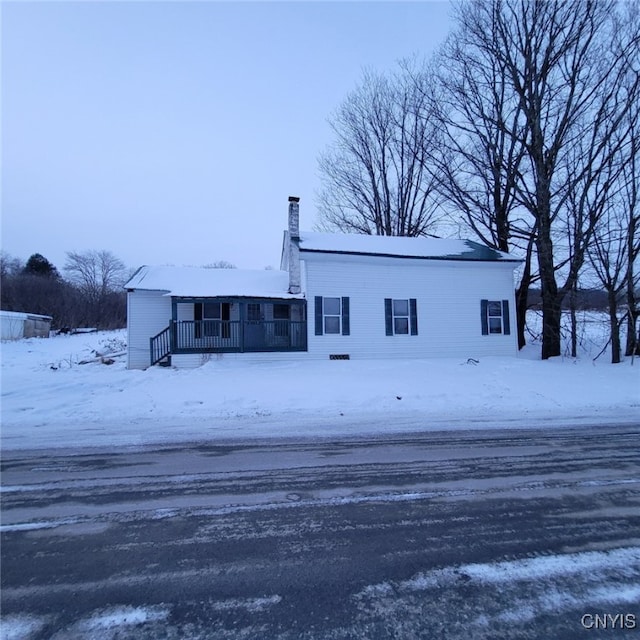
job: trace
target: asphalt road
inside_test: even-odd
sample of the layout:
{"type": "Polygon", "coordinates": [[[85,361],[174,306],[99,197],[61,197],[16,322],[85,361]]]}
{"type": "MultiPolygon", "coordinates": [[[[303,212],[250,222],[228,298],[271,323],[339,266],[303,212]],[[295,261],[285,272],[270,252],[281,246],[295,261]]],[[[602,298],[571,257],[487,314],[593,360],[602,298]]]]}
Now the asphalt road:
{"type": "Polygon", "coordinates": [[[640,638],[640,425],[531,430],[440,432],[370,439],[238,442],[108,451],[66,450],[7,452],[2,462],[1,588],[2,638],[61,639],[352,639],[640,638]]]}

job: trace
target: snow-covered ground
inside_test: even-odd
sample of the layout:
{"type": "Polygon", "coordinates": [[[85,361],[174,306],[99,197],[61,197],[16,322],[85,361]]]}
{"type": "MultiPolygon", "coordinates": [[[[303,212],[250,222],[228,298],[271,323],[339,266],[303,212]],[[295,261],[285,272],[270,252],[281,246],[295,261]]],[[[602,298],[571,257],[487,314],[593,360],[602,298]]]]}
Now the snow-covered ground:
{"type": "Polygon", "coordinates": [[[216,356],[197,370],[180,370],[155,367],[145,371],[128,371],[121,355],[110,365],[97,361],[79,364],[100,354],[124,351],[126,331],[107,332],[2,343],[2,449],[131,445],[212,439],[350,435],[453,428],[530,427],[553,423],[568,424],[628,422],[640,420],[640,359],[611,366],[606,353],[594,361],[607,330],[595,321],[581,337],[582,356],[576,359],[564,356],[540,362],[538,344],[531,344],[515,358],[483,358],[477,363],[465,359],[256,362],[249,363],[216,356]]]}

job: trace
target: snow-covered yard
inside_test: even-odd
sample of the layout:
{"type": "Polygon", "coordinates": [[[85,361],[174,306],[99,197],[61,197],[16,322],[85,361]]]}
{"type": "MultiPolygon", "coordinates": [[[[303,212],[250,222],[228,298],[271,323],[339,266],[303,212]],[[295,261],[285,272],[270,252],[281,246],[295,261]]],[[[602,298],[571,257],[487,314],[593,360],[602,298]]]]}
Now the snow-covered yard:
{"type": "Polygon", "coordinates": [[[530,427],[552,422],[570,424],[637,421],[640,416],[640,361],[610,365],[605,354],[594,362],[602,329],[595,322],[590,337],[582,340],[583,356],[577,359],[562,357],[540,362],[538,345],[530,345],[515,358],[483,358],[477,363],[467,359],[256,362],[250,363],[215,357],[197,370],[179,370],[155,367],[145,371],[127,371],[124,357],[115,357],[109,366],[98,361],[79,365],[99,353],[123,352],[126,334],[122,331],[24,340],[2,343],[2,449],[123,445],[244,437],[254,438],[369,434],[452,428],[530,427]]]}

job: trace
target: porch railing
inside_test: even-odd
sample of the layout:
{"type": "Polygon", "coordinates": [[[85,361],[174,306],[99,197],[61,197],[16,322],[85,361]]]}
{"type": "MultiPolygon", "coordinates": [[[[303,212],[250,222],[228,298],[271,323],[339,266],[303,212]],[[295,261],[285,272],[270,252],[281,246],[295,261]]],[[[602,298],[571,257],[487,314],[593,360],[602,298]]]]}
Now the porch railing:
{"type": "Polygon", "coordinates": [[[150,338],[151,367],[164,359],[171,354],[170,327],[168,327],[156,335],[150,338]]]}
{"type": "Polygon", "coordinates": [[[201,321],[176,321],[172,324],[174,353],[248,352],[273,351],[306,351],[306,322],[285,320],[257,321],[239,321],[203,320],[201,321]]]}

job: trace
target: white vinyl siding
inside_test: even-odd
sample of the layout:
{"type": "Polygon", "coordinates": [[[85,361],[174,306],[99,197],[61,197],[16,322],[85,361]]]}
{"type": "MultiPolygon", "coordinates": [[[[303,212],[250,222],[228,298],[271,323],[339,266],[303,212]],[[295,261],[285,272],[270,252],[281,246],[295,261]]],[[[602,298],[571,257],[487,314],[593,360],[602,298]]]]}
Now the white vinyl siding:
{"type": "MultiPolygon", "coordinates": [[[[476,262],[301,253],[302,286],[306,297],[308,353],[284,353],[210,355],[194,354],[172,356],[172,365],[180,367],[197,366],[210,358],[226,358],[253,361],[277,361],[290,359],[327,358],[331,354],[347,354],[352,358],[403,358],[511,356],[517,353],[513,268],[515,264],[507,262],[476,262]],[[385,304],[386,299],[409,302],[409,335],[386,335],[385,304]],[[340,333],[317,332],[316,305],[319,299],[338,298],[341,304],[340,333]],[[483,335],[481,313],[484,302],[502,301],[501,333],[483,335]],[[412,328],[415,316],[416,334],[412,328]],[[414,301],[416,313],[411,309],[414,301]]],[[[139,369],[148,367],[150,362],[149,339],[170,325],[172,300],[161,291],[136,290],[128,293],[128,367],[139,369]]],[[[177,304],[177,320],[194,320],[194,307],[191,303],[177,304]]],[[[273,319],[273,305],[261,303],[259,311],[266,321],[273,319]]],[[[232,320],[238,319],[238,304],[232,304],[230,314],[232,320]]],[[[293,306],[291,321],[299,320],[300,309],[293,306]]],[[[406,318],[398,307],[395,319],[406,318]]],[[[322,330],[325,325],[325,314],[322,314],[322,330]]]]}
{"type": "Polygon", "coordinates": [[[150,338],[156,335],[169,326],[171,318],[171,300],[161,291],[134,290],[127,293],[127,334],[128,346],[127,353],[128,357],[127,366],[131,369],[143,369],[150,366],[150,338]]]}
{"type": "MultiPolygon", "coordinates": [[[[516,335],[495,335],[493,340],[483,339],[480,328],[480,300],[514,300],[513,262],[472,262],[303,253],[308,305],[313,305],[314,296],[324,296],[328,291],[335,297],[350,297],[350,336],[333,334],[315,335],[313,323],[308,324],[308,356],[324,358],[333,353],[348,354],[353,358],[387,358],[474,357],[486,355],[513,355],[517,353],[516,335]],[[418,334],[409,339],[395,340],[386,335],[384,300],[416,300],[418,334]]],[[[512,315],[516,304],[509,304],[512,315]]],[[[515,317],[511,316],[511,326],[515,326],[515,317]]]]}

